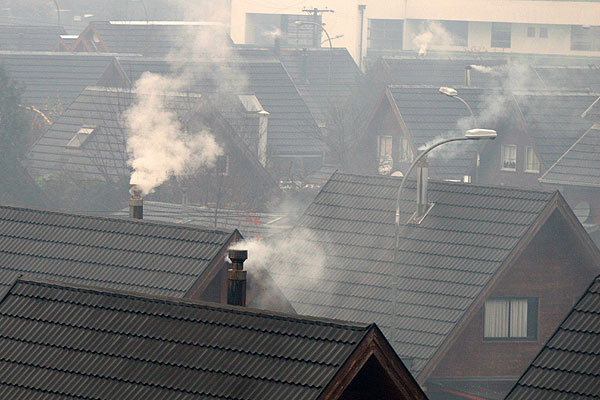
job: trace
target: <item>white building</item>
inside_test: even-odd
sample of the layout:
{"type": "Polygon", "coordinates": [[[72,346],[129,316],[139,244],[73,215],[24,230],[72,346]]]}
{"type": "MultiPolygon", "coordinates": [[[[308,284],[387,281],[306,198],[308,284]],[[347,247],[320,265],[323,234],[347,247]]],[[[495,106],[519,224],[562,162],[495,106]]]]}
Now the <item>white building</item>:
{"type": "MultiPolygon", "coordinates": [[[[391,54],[401,51],[425,51],[434,50],[479,52],[501,52],[554,55],[600,56],[600,0],[575,1],[541,0],[314,0],[310,3],[293,0],[231,0],[231,36],[236,43],[272,45],[275,34],[281,33],[282,46],[310,47],[313,43],[313,29],[321,29],[309,24],[298,24],[294,21],[315,21],[312,12],[303,12],[303,5],[308,10],[318,9],[335,11],[319,13],[317,21],[323,22],[336,47],[346,47],[357,61],[368,54],[391,54]]],[[[318,41],[327,39],[324,35],[318,37],[318,41]]]]}

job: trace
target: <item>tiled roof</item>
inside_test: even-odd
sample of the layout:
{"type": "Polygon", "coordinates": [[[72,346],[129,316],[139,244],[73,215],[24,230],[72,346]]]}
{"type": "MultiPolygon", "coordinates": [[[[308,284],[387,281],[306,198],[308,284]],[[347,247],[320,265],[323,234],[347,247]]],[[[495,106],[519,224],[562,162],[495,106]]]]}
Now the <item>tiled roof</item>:
{"type": "Polygon", "coordinates": [[[327,48],[301,50],[282,49],[280,53],[280,59],[293,80],[310,110],[320,126],[325,126],[331,123],[329,111],[332,104],[337,107],[342,107],[353,93],[359,83],[361,72],[346,48],[335,48],[331,50],[327,48]]]}
{"type": "Polygon", "coordinates": [[[592,128],[579,138],[573,146],[565,153],[561,157],[540,179],[541,183],[594,187],[600,187],[600,128],[592,128]]]}
{"type": "Polygon", "coordinates": [[[574,66],[539,66],[537,65],[532,67],[543,83],[543,86],[549,88],[564,88],[574,90],[589,90],[595,92],[600,92],[600,65],[574,66]]]}
{"type": "MultiPolygon", "coordinates": [[[[197,225],[208,227],[213,226],[216,222],[218,227],[222,229],[237,229],[247,239],[258,237],[267,237],[291,228],[290,218],[283,214],[272,214],[254,211],[243,211],[223,209],[216,210],[209,207],[194,205],[185,205],[160,202],[144,201],[144,219],[146,220],[197,225]]],[[[127,217],[130,209],[126,208],[113,215],[123,217],[127,217]]]]}
{"type": "Polygon", "coordinates": [[[42,281],[18,280],[0,303],[0,342],[3,350],[0,356],[0,394],[2,398],[70,399],[111,400],[116,398],[139,399],[316,399],[374,326],[272,313],[208,303],[194,303],[84,287],[68,286],[42,281]]]}
{"type": "Polygon", "coordinates": [[[147,24],[143,21],[128,22],[96,21],[89,24],[97,33],[98,37],[111,53],[138,54],[153,57],[164,57],[175,53],[183,47],[182,41],[187,38],[191,41],[209,41],[213,40],[218,43],[228,43],[232,45],[231,39],[226,35],[222,27],[217,25],[200,23],[158,22],[151,22],[147,24]]]}
{"type": "Polygon", "coordinates": [[[62,26],[50,25],[44,25],[40,26],[30,25],[0,24],[0,51],[52,51],[59,39],[60,35],[66,33],[62,26]]]}
{"type": "Polygon", "coordinates": [[[203,274],[223,248],[237,233],[183,225],[71,214],[7,206],[0,206],[0,286],[8,286],[17,274],[26,274],[42,278],[153,294],[183,297],[203,274]]]}
{"type": "MultiPolygon", "coordinates": [[[[418,374],[430,360],[468,309],[554,196],[553,192],[429,181],[429,201],[435,204],[421,225],[403,225],[399,250],[400,259],[397,330],[393,330],[392,299],[392,284],[394,276],[393,256],[395,228],[395,201],[400,179],[395,178],[335,173],[306,211],[292,235],[303,243],[319,246],[325,255],[324,267],[315,271],[311,264],[286,267],[287,263],[275,263],[269,267],[274,280],[299,314],[377,323],[403,360],[413,360],[413,373],[418,374]],[[306,229],[311,235],[303,235],[306,229]]],[[[402,194],[401,219],[407,222],[415,210],[415,182],[409,180],[402,194]]]]}
{"type": "MultiPolygon", "coordinates": [[[[221,63],[191,62],[187,64],[191,70],[198,71],[190,90],[198,93],[209,94],[228,91],[216,83],[225,80],[232,89],[255,95],[265,110],[270,113],[268,127],[268,146],[274,155],[306,155],[323,154],[324,144],[318,140],[319,134],[317,125],[314,118],[282,64],[276,60],[244,60],[236,58],[229,65],[221,63]],[[215,70],[222,75],[217,78],[215,70]]],[[[163,74],[172,73],[171,65],[164,60],[143,58],[119,57],[120,65],[133,83],[146,71],[163,74]]],[[[222,108],[231,108],[232,104],[222,104],[222,108]]],[[[232,116],[225,113],[227,119],[232,116]]],[[[244,93],[231,93],[235,95],[244,93]]]]}
{"type": "MultiPolygon", "coordinates": [[[[418,148],[435,139],[442,137],[464,136],[464,130],[473,127],[495,129],[495,121],[481,121],[482,126],[477,122],[471,122],[469,110],[458,100],[444,95],[439,92],[439,87],[390,86],[389,90],[407,128],[416,154],[418,148]]],[[[460,143],[445,147],[429,156],[428,160],[431,166],[431,176],[439,178],[461,179],[475,164],[476,155],[479,143],[460,143]]],[[[464,88],[459,91],[460,96],[471,106],[476,117],[480,116],[486,107],[485,100],[486,95],[495,95],[485,89],[473,88],[464,88]]]]}
{"type": "Polygon", "coordinates": [[[592,122],[584,120],[581,115],[594,101],[599,96],[585,93],[545,92],[540,91],[527,94],[519,94],[515,96],[525,120],[527,129],[534,141],[535,147],[543,165],[547,168],[551,167],[573,144],[584,133],[591,127],[592,122]]]}
{"type": "Polygon", "coordinates": [[[24,103],[41,108],[58,103],[65,109],[69,106],[72,101],[88,86],[96,84],[113,59],[113,57],[105,55],[61,53],[23,52],[0,52],[0,62],[6,69],[10,77],[23,85],[24,89],[22,96],[24,103]]]}
{"type": "MultiPolygon", "coordinates": [[[[467,66],[474,65],[480,65],[485,67],[506,66],[506,60],[496,60],[458,59],[447,60],[439,59],[421,59],[383,58],[383,62],[388,72],[388,76],[391,80],[387,83],[397,85],[417,85],[448,86],[457,88],[465,86],[466,82],[465,71],[467,66]]],[[[475,70],[471,70],[471,86],[480,87],[500,86],[500,81],[497,76],[490,74],[482,73],[475,70]]]]}
{"type": "Polygon", "coordinates": [[[600,399],[600,277],[597,277],[554,334],[549,340],[506,398],[506,400],[533,399],[600,399]]]}

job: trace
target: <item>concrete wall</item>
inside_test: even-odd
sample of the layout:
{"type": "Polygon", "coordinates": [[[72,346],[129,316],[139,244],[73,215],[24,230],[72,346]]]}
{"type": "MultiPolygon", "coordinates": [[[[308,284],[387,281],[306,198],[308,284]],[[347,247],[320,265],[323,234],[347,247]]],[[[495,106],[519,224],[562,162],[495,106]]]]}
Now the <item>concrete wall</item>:
{"type": "MultiPolygon", "coordinates": [[[[593,55],[598,56],[600,52],[574,52],[570,50],[570,25],[593,25],[600,26],[600,2],[581,1],[493,0],[416,0],[394,1],[356,0],[316,0],[308,4],[309,8],[333,9],[336,13],[325,13],[322,18],[331,37],[344,35],[333,42],[335,47],[346,47],[358,62],[360,35],[360,14],[358,10],[358,4],[366,4],[363,33],[363,56],[367,53],[368,19],[445,20],[470,21],[469,32],[469,47],[489,51],[549,54],[593,55]],[[513,27],[513,47],[509,49],[490,49],[491,22],[509,22],[519,24],[513,27]],[[551,25],[548,39],[526,37],[528,24],[540,24],[551,25]]],[[[302,14],[303,5],[294,0],[251,2],[243,0],[232,0],[231,29],[232,38],[237,43],[245,43],[246,21],[246,13],[297,14],[302,14]]],[[[413,49],[410,38],[405,34],[404,44],[406,49],[413,49]]],[[[410,21],[406,29],[410,32],[410,21]]],[[[447,48],[454,51],[458,48],[447,48]]]]}

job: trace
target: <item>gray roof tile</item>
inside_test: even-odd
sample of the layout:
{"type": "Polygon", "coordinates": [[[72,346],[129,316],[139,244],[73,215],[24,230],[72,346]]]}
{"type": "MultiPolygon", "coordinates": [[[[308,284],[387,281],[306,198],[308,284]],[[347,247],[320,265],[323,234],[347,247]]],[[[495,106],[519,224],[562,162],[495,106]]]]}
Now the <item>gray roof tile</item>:
{"type": "MultiPolygon", "coordinates": [[[[392,300],[395,199],[400,180],[387,177],[372,177],[335,173],[306,211],[292,237],[306,228],[312,233],[311,241],[318,243],[326,255],[323,270],[318,274],[306,276],[301,265],[286,266],[278,262],[269,268],[274,279],[298,313],[366,322],[376,321],[401,357],[414,359],[413,371],[419,374],[464,314],[553,197],[552,192],[429,181],[429,200],[435,204],[430,213],[420,225],[408,225],[401,231],[400,256],[401,263],[398,328],[393,330],[392,300]]],[[[408,219],[414,211],[415,183],[408,180],[401,202],[401,218],[408,219]]],[[[300,242],[309,240],[300,235],[300,242]]]]}
{"type": "Polygon", "coordinates": [[[583,296],[575,306],[526,371],[506,398],[507,400],[528,399],[595,399],[600,398],[600,277],[597,277],[583,296]]]}

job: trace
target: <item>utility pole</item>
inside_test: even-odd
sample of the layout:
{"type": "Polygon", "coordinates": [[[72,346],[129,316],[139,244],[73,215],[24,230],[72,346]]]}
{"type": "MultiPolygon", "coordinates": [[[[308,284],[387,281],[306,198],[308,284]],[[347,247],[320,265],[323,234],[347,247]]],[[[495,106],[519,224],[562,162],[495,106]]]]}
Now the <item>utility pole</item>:
{"type": "MultiPolygon", "coordinates": [[[[324,25],[319,20],[319,16],[324,13],[331,13],[335,12],[334,10],[313,8],[314,9],[303,9],[302,11],[313,15],[313,23],[320,25],[324,25]]],[[[317,25],[313,25],[313,41],[312,48],[319,48],[321,44],[321,31],[317,25]]]]}

